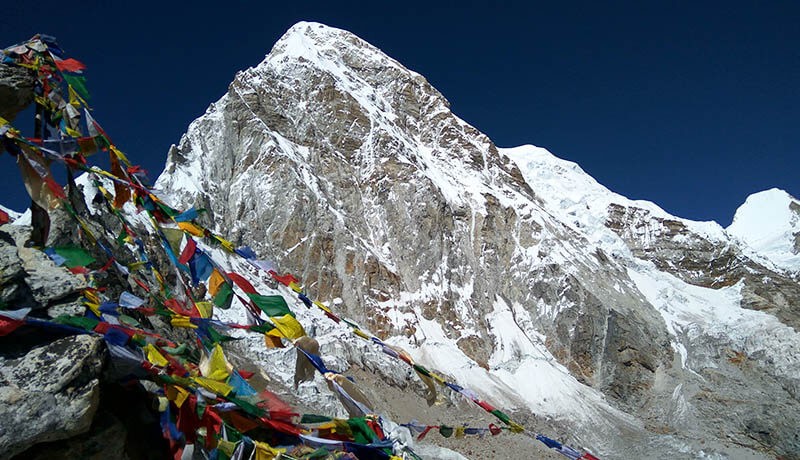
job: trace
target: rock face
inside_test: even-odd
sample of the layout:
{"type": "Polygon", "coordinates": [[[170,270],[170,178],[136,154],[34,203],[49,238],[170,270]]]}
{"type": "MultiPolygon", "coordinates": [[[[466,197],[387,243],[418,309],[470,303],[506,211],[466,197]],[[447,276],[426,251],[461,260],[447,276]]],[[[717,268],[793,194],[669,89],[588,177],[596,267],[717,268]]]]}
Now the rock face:
{"type": "Polygon", "coordinates": [[[10,457],[26,449],[32,444],[69,438],[88,430],[99,402],[99,379],[104,357],[103,339],[84,335],[64,338],[30,350],[25,354],[15,358],[4,356],[0,365],[0,377],[4,381],[0,393],[0,450],[6,456],[10,457]]]}
{"type": "Polygon", "coordinates": [[[35,81],[34,77],[29,70],[19,67],[13,67],[5,65],[0,65],[0,117],[4,118],[9,121],[13,120],[18,113],[33,102],[34,98],[34,87],[35,81]]]}
{"type": "Polygon", "coordinates": [[[75,300],[87,286],[84,280],[71,274],[65,268],[56,266],[42,251],[24,246],[30,234],[30,228],[26,226],[6,225],[0,228],[0,287],[0,301],[11,309],[32,307],[36,310],[70,303],[75,300]]]}
{"type": "Polygon", "coordinates": [[[207,223],[299,277],[316,298],[325,299],[384,338],[409,348],[418,360],[471,382],[490,398],[514,407],[523,418],[535,413],[564,429],[569,439],[615,459],[658,452],[677,456],[800,455],[800,445],[789,427],[800,426],[798,396],[800,341],[797,331],[800,300],[797,272],[771,262],[714,223],[693,222],[671,216],[651,203],[630,201],[603,188],[576,166],[533,146],[499,150],[490,139],[451,113],[447,100],[425,80],[352,34],[318,24],[299,23],[280,40],[261,64],[238,74],[225,95],[192,124],[178,146],[173,146],[157,185],[174,205],[207,208],[207,223]]]}

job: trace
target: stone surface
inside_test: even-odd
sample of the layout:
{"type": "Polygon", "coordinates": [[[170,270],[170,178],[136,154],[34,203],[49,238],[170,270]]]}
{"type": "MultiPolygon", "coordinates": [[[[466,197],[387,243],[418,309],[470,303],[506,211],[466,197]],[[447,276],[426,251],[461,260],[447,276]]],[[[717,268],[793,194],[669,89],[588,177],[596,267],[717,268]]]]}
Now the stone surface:
{"type": "Polygon", "coordinates": [[[36,308],[43,308],[74,300],[87,285],[83,277],[74,275],[63,267],[56,266],[48,256],[38,249],[25,247],[25,243],[30,235],[30,227],[9,225],[0,232],[0,262],[3,271],[1,283],[3,299],[11,309],[30,306],[36,308]]]}
{"type": "Polygon", "coordinates": [[[3,64],[0,64],[0,116],[11,122],[18,113],[33,102],[34,94],[33,92],[35,80],[30,70],[19,67],[14,67],[3,64]]]}
{"type": "Polygon", "coordinates": [[[82,335],[63,338],[48,344],[37,347],[18,357],[3,357],[0,363],[0,378],[2,382],[0,389],[0,451],[9,456],[19,453],[34,444],[68,438],[83,433],[89,429],[99,401],[99,378],[104,358],[105,348],[101,338],[82,335]]]}

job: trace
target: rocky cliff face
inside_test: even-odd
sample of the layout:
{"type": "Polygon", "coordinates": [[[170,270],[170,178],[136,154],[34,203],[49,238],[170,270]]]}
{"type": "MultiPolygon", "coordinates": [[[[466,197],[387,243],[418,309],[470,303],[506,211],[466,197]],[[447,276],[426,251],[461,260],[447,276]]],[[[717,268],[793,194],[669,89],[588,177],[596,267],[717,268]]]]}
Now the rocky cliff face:
{"type": "Polygon", "coordinates": [[[797,331],[800,294],[796,269],[769,261],[758,249],[714,224],[691,222],[671,216],[651,203],[632,202],[603,188],[575,166],[533,147],[499,150],[490,139],[450,112],[448,102],[427,81],[352,34],[318,24],[299,23],[282,38],[261,64],[238,74],[225,95],[192,124],[178,146],[173,147],[157,185],[173,204],[207,208],[207,222],[300,278],[316,298],[327,299],[380,336],[409,348],[418,360],[476,385],[488,397],[514,407],[523,418],[538,414],[571,439],[609,457],[623,458],[655,451],[670,455],[799,455],[800,443],[791,426],[800,426],[798,396],[800,341],[797,331]]]}

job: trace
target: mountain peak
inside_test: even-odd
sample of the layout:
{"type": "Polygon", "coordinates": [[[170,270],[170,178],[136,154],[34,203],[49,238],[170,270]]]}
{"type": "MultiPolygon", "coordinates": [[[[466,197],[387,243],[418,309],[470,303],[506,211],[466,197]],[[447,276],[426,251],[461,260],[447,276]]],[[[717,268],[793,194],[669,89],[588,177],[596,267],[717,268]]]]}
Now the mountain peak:
{"type": "Polygon", "coordinates": [[[387,66],[409,72],[408,70],[377,48],[348,31],[318,23],[301,21],[292,26],[276,43],[270,53],[261,65],[274,65],[289,64],[295,61],[307,62],[326,70],[330,71],[337,67],[354,67],[352,63],[358,63],[357,68],[363,67],[370,68],[374,65],[387,66]]]}
{"type": "Polygon", "coordinates": [[[780,267],[794,271],[800,271],[800,202],[785,191],[777,188],[774,188],[749,195],[744,203],[737,209],[732,224],[727,228],[728,232],[743,241],[754,250],[780,267]]]}

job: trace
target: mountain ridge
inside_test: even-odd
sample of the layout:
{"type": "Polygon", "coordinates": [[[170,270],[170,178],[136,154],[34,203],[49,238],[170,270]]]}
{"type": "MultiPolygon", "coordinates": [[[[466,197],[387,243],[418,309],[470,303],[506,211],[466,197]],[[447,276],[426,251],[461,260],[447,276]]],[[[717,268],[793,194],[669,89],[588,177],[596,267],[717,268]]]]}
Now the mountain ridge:
{"type": "MultiPolygon", "coordinates": [[[[260,65],[237,74],[227,93],[192,124],[179,145],[171,148],[165,172],[156,184],[183,205],[209,208],[209,223],[232,229],[236,241],[252,240],[260,255],[298,274],[319,297],[332,299],[381,337],[403,345],[425,363],[446,368],[469,381],[478,382],[489,393],[511,403],[565,423],[565,414],[576,410],[570,400],[587,401],[574,435],[606,454],[642,451],[635,438],[675,453],[685,448],[700,453],[699,440],[718,436],[696,421],[712,419],[719,403],[703,399],[703,378],[696,378],[710,365],[725,367],[725,378],[778,379],[767,387],[790,407],[796,407],[797,374],[791,370],[792,356],[780,352],[781,368],[773,369],[765,354],[777,351],[775,342],[761,341],[746,347],[746,334],[768,328],[786,339],[790,350],[797,348],[797,303],[797,278],[746,256],[719,225],[679,219],[648,203],[609,199],[604,187],[583,177],[584,185],[596,192],[563,204],[563,184],[533,180],[511,160],[513,149],[497,149],[490,139],[451,113],[447,101],[422,78],[348,32],[313,23],[300,23],[289,30],[260,65]],[[725,306],[729,319],[743,315],[754,321],[754,330],[725,340],[710,322],[688,323],[686,319],[715,305],[725,306]],[[727,369],[725,354],[699,360],[694,353],[708,354],[710,343],[751,350],[757,370],[727,369]],[[662,293],[687,291],[697,302],[683,302],[678,310],[662,300],[662,293]],[[623,426],[636,426],[628,439],[608,439],[623,426]],[[763,290],[756,282],[761,273],[772,279],[763,290]],[[550,374],[552,384],[525,385],[550,374]],[[740,305],[774,314],[740,312],[740,305]],[[482,373],[504,376],[499,381],[483,380],[482,373]],[[567,393],[554,392],[552,382],[560,382],[567,393]],[[561,405],[542,404],[544,397],[560,401],[561,405]],[[665,429],[676,441],[658,434],[665,429]]],[[[776,434],[768,449],[796,449],[784,420],[768,419],[776,434]]],[[[738,449],[722,437],[709,449],[723,452],[738,449]]],[[[736,392],[757,407],[764,397],[736,388],[736,392]]],[[[740,434],[742,428],[721,419],[720,426],[740,434]]],[[[765,449],[758,438],[743,449],[765,449]]],[[[761,415],[752,426],[766,423],[761,415]]],[[[575,167],[559,164],[567,173],[575,167]]]]}

